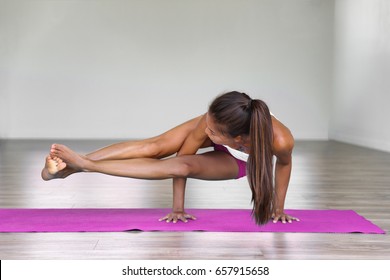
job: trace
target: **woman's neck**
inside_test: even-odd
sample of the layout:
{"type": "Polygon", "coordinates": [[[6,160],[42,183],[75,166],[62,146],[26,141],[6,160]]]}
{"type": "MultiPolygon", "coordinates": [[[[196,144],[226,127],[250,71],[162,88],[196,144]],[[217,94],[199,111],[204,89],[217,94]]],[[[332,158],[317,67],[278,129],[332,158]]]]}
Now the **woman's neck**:
{"type": "Polygon", "coordinates": [[[231,146],[231,147],[235,149],[245,153],[249,153],[250,149],[250,144],[249,137],[240,137],[240,139],[233,144],[235,145],[231,146]]]}

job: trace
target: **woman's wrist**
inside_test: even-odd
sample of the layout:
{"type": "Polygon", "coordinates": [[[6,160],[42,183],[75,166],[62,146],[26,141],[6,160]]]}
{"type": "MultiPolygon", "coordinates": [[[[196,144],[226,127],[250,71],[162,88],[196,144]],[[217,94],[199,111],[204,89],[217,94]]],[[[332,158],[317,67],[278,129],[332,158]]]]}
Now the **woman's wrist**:
{"type": "Polygon", "coordinates": [[[172,212],[184,212],[184,207],[172,207],[172,212]]]}

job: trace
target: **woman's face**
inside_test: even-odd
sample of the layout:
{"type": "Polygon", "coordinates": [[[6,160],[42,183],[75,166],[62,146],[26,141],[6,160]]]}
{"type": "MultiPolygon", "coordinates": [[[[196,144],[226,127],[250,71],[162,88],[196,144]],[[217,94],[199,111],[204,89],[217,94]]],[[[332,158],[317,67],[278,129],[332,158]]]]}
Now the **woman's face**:
{"type": "Polygon", "coordinates": [[[207,126],[205,131],[208,136],[213,143],[221,145],[232,145],[233,139],[227,135],[222,133],[221,130],[220,126],[216,124],[212,116],[208,113],[207,112],[206,118],[206,122],[207,126]]]}

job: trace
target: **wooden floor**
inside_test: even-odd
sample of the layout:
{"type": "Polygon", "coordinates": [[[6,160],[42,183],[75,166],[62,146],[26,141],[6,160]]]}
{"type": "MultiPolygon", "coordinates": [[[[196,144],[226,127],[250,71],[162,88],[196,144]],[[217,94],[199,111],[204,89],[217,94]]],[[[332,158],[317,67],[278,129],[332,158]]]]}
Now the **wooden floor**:
{"type": "MultiPolygon", "coordinates": [[[[390,235],[283,233],[229,233],[183,232],[174,233],[160,232],[125,232],[121,233],[0,233],[0,259],[6,260],[15,259],[161,259],[377,259],[390,259],[390,235]]],[[[147,181],[113,177],[96,174],[78,174],[65,180],[57,180],[45,182],[40,179],[40,172],[50,145],[54,141],[0,140],[0,208],[154,208],[171,207],[171,180],[147,181]]],[[[327,142],[298,141],[295,148],[293,172],[285,208],[296,209],[353,209],[388,232],[390,227],[390,154],[331,141],[327,142]]],[[[195,180],[189,180],[186,204],[188,208],[250,208],[250,192],[245,178],[235,181],[208,182],[195,180]]],[[[113,141],[62,141],[78,151],[84,153],[108,144],[113,141]]]]}

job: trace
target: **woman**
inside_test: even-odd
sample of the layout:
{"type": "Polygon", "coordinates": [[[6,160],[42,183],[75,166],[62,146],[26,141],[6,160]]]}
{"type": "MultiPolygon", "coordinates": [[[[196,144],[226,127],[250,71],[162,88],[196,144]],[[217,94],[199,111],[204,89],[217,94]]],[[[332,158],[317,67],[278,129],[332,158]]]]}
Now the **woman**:
{"type": "Polygon", "coordinates": [[[251,98],[244,93],[236,92],[229,92],[218,97],[212,102],[207,113],[178,126],[159,136],[145,140],[125,142],[112,145],[83,156],[76,153],[64,145],[53,144],[42,173],[42,179],[47,180],[58,178],[64,178],[76,172],[97,172],[111,175],[143,179],[162,179],[173,178],[173,205],[172,212],[160,220],[178,222],[196,218],[184,211],[184,202],[186,178],[195,178],[207,180],[219,180],[236,179],[247,175],[252,194],[253,210],[253,215],[257,224],[266,224],[272,217],[274,223],[280,220],[284,223],[299,220],[284,213],[284,204],[292,167],[292,152],[294,144],[294,140],[288,128],[271,115],[267,106],[263,101],[251,98]],[[214,151],[201,154],[196,154],[199,148],[214,146],[214,151]],[[275,182],[273,178],[273,156],[276,156],[275,175],[275,182]],[[175,153],[178,157],[162,159],[175,153]]]}

